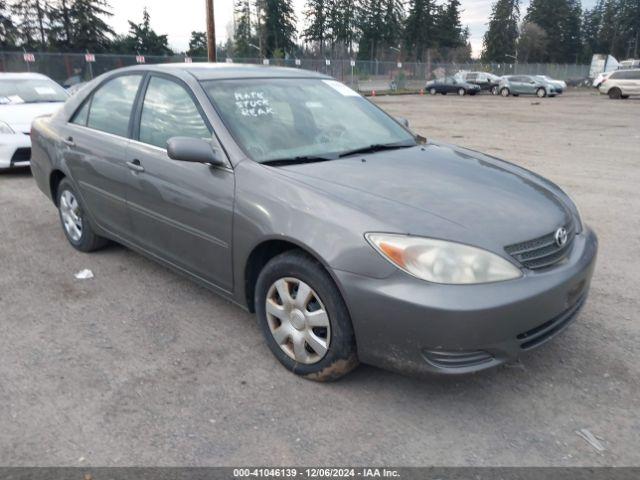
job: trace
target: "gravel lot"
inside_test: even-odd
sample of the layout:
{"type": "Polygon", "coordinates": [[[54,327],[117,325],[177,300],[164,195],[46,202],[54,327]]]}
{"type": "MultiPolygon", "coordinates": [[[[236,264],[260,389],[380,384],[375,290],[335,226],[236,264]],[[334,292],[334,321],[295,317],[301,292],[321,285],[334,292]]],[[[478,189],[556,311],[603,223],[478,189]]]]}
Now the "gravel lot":
{"type": "Polygon", "coordinates": [[[521,363],[470,376],[409,378],[364,366],[339,383],[319,384],[299,379],[282,369],[264,344],[252,315],[144,258],[116,245],[91,256],[74,251],[64,239],[54,207],[37,189],[28,170],[0,175],[0,465],[212,465],[281,464],[382,465],[640,465],[640,193],[640,100],[610,101],[591,92],[571,93],[555,99],[438,96],[379,97],[374,100],[390,113],[408,118],[415,130],[431,138],[479,149],[532,169],[563,186],[580,205],[584,219],[599,233],[601,248],[590,299],[577,322],[557,339],[525,357],[521,363]],[[587,428],[607,449],[600,453],[575,432],[587,428]],[[90,267],[96,278],[79,282],[73,274],[90,267]]]}

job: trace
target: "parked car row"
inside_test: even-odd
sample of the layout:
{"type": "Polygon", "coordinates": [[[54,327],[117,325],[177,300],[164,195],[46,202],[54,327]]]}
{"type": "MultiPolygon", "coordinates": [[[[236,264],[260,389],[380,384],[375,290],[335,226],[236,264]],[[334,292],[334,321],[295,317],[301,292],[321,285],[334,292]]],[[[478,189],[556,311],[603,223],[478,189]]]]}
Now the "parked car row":
{"type": "Polygon", "coordinates": [[[495,95],[500,95],[504,97],[530,94],[540,97],[553,97],[563,93],[567,86],[566,82],[553,79],[545,75],[510,75],[501,77],[485,72],[460,72],[454,76],[426,82],[426,91],[432,95],[441,94],[455,93],[461,96],[468,95],[475,95],[483,91],[489,92],[495,95]]]}

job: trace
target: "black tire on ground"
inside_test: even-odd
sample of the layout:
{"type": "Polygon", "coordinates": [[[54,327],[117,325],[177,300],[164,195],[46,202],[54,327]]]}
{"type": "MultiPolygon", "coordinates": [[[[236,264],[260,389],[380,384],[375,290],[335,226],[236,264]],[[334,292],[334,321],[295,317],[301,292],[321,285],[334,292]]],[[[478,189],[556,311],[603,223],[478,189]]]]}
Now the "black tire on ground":
{"type": "Polygon", "coordinates": [[[110,241],[100,236],[95,233],[87,216],[84,211],[84,207],[81,202],[80,198],[72,184],[69,180],[65,178],[60,183],[57,189],[56,204],[58,208],[62,229],[68,241],[75,249],[86,253],[98,250],[104,248],[110,241]],[[82,220],[82,227],[81,236],[76,240],[73,239],[65,227],[61,206],[61,199],[66,191],[71,193],[78,203],[78,207],[77,216],[82,220]]]}
{"type": "Polygon", "coordinates": [[[608,93],[609,98],[612,99],[621,99],[622,97],[622,93],[620,89],[616,87],[610,89],[608,93]]]}
{"type": "Polygon", "coordinates": [[[460,88],[457,92],[459,96],[465,96],[467,92],[466,91],[464,88],[460,88]]]}
{"type": "Polygon", "coordinates": [[[547,93],[545,89],[541,87],[536,90],[536,93],[537,97],[542,98],[547,96],[547,93]]]}
{"type": "Polygon", "coordinates": [[[510,95],[510,91],[507,87],[503,87],[500,91],[500,95],[504,97],[508,97],[510,95]]]}
{"type": "Polygon", "coordinates": [[[255,308],[259,325],[270,349],[275,356],[289,371],[311,380],[320,381],[329,381],[336,380],[350,372],[359,364],[354,333],[349,313],[340,292],[332,279],[320,263],[302,251],[292,250],[281,254],[270,260],[259,274],[255,290],[255,308]],[[316,363],[308,364],[298,362],[286,354],[275,339],[269,326],[266,311],[267,294],[276,281],[285,278],[291,278],[302,281],[313,289],[322,303],[329,318],[330,334],[328,350],[316,363]]]}
{"type": "Polygon", "coordinates": [[[430,95],[435,95],[437,94],[437,90],[434,88],[430,88],[429,91],[430,95]]]}

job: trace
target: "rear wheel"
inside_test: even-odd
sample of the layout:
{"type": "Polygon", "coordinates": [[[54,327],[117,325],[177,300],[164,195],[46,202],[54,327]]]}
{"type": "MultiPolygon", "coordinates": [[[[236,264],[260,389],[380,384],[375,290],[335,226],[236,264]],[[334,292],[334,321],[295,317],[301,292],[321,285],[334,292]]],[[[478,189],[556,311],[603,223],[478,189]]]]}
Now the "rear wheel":
{"type": "Polygon", "coordinates": [[[73,186],[69,180],[63,179],[60,183],[57,189],[57,202],[60,220],[66,237],[70,244],[76,249],[83,252],[91,252],[102,248],[108,244],[108,240],[95,234],[93,229],[77,194],[73,186]]]}
{"type": "Polygon", "coordinates": [[[431,96],[432,95],[436,95],[437,94],[437,90],[434,88],[430,88],[429,92],[431,96]]]}
{"type": "Polygon", "coordinates": [[[505,87],[500,90],[500,92],[501,96],[507,98],[510,94],[509,88],[505,87]]]}
{"type": "Polygon", "coordinates": [[[319,263],[301,251],[290,251],[277,256],[268,262],[258,277],[255,293],[256,312],[261,329],[271,351],[286,368],[295,374],[317,381],[331,381],[346,375],[358,365],[355,338],[348,311],[340,293],[332,279],[319,263]]]}
{"type": "Polygon", "coordinates": [[[466,94],[466,90],[464,88],[460,88],[457,93],[458,93],[459,96],[465,96],[466,94]]]}
{"type": "Polygon", "coordinates": [[[536,94],[538,98],[543,98],[548,95],[547,94],[546,89],[541,87],[536,90],[536,94]]]}
{"type": "Polygon", "coordinates": [[[622,93],[620,89],[616,87],[609,90],[608,95],[610,99],[621,99],[622,97],[622,93]]]}

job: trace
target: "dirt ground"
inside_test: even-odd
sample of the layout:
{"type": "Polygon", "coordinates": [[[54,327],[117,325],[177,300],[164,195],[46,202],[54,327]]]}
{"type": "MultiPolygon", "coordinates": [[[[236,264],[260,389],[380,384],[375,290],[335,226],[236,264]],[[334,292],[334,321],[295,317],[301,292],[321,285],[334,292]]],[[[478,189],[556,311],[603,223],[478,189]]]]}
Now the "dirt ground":
{"type": "Polygon", "coordinates": [[[375,101],[392,114],[408,117],[414,130],[430,138],[482,150],[534,170],[564,187],[580,206],[584,220],[598,232],[600,252],[589,301],[578,319],[561,337],[524,357],[521,363],[470,376],[410,378],[364,366],[340,382],[323,385],[299,379],[283,370],[268,350],[251,315],[144,258],[116,245],[92,255],[77,253],[65,241],[53,206],[37,189],[28,171],[0,174],[0,465],[255,465],[266,464],[341,465],[640,465],[640,456],[640,166],[640,100],[612,101],[590,92],[572,93],[554,99],[438,96],[377,97],[375,101]],[[606,450],[599,452],[575,432],[585,428],[595,436],[606,450]],[[73,274],[87,267],[95,273],[93,280],[76,281],[73,274]]]}

